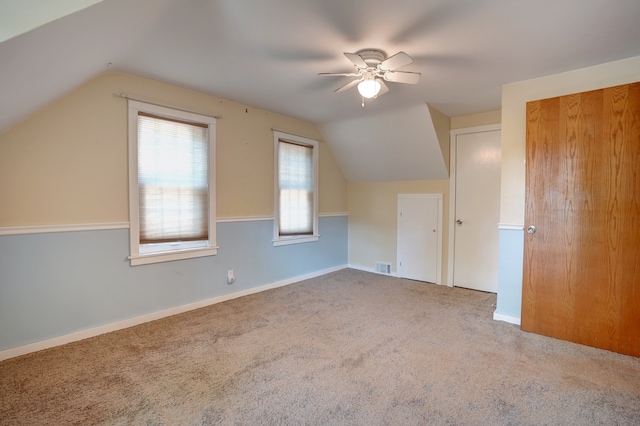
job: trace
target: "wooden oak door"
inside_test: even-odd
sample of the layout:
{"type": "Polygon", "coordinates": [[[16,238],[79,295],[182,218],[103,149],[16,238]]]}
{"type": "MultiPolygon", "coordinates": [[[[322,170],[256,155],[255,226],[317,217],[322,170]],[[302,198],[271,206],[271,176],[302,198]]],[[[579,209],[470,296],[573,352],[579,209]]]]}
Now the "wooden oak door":
{"type": "Polygon", "coordinates": [[[640,83],[609,88],[527,103],[526,190],[525,229],[535,225],[535,233],[525,233],[523,292],[521,326],[523,330],[640,357],[640,83]]]}

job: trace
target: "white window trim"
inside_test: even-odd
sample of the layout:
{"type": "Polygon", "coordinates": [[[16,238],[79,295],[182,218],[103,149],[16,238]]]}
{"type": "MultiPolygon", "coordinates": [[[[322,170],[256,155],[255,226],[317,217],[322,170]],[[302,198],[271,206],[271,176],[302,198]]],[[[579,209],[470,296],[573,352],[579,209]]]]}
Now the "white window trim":
{"type": "Polygon", "coordinates": [[[131,266],[216,255],[219,248],[216,244],[216,198],[215,194],[216,186],[215,180],[216,126],[216,118],[158,105],[128,99],[129,177],[130,253],[129,259],[131,266]],[[159,116],[209,125],[209,165],[209,240],[205,243],[199,243],[200,247],[195,247],[191,244],[175,245],[171,248],[167,243],[167,250],[142,254],[140,244],[139,213],[138,163],[138,111],[141,111],[159,116]]]}
{"type": "Polygon", "coordinates": [[[279,246],[311,242],[318,241],[320,236],[318,232],[318,167],[319,145],[319,141],[300,136],[274,130],[273,132],[274,138],[274,162],[275,166],[274,173],[274,233],[273,246],[279,246]],[[312,146],[313,148],[312,160],[314,193],[313,202],[313,235],[288,236],[279,236],[279,220],[280,214],[279,207],[279,178],[278,174],[279,168],[279,140],[287,141],[298,144],[312,146]]]}

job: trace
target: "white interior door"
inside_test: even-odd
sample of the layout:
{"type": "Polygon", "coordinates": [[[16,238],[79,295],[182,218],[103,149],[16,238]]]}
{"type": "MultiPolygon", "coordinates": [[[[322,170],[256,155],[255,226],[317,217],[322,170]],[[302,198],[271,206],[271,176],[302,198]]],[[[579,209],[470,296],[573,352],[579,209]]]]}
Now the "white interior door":
{"type": "Polygon", "coordinates": [[[500,190],[501,130],[493,130],[474,133],[463,133],[455,135],[455,203],[453,231],[454,237],[453,285],[473,289],[497,293],[498,269],[498,258],[500,190]]]}
{"type": "Polygon", "coordinates": [[[398,274],[402,277],[415,280],[440,284],[440,273],[442,238],[441,232],[442,226],[442,194],[399,194],[398,199],[398,274]]]}

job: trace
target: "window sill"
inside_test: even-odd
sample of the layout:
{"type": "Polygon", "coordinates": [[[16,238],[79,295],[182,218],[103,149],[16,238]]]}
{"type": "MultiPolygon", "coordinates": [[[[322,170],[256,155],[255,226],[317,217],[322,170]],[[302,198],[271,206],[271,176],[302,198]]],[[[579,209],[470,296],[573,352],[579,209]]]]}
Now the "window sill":
{"type": "Polygon", "coordinates": [[[303,235],[305,236],[300,236],[284,237],[273,241],[273,245],[277,247],[277,246],[281,246],[293,244],[297,244],[318,241],[320,235],[303,235]]]}
{"type": "Polygon", "coordinates": [[[128,257],[131,266],[135,266],[156,263],[172,261],[193,258],[217,255],[218,247],[206,247],[208,248],[188,249],[178,251],[153,253],[141,255],[132,255],[128,257]]]}

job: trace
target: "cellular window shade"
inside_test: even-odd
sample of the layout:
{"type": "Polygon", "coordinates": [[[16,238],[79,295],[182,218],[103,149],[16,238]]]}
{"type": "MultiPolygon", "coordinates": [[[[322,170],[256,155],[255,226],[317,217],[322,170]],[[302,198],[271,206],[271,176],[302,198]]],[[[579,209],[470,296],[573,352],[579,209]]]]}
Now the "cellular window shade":
{"type": "Polygon", "coordinates": [[[138,168],[140,244],[208,240],[208,126],[159,117],[140,112],[138,116],[138,168]]]}
{"type": "Polygon", "coordinates": [[[279,209],[279,236],[303,235],[313,234],[314,191],[312,162],[313,156],[313,147],[280,140],[278,157],[279,209]]]}

